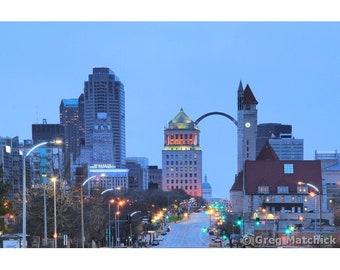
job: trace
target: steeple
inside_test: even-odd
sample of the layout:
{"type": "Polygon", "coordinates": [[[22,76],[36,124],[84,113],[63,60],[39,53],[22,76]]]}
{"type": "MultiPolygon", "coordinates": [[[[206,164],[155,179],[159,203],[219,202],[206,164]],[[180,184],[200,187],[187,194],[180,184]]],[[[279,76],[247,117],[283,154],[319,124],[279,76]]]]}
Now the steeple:
{"type": "Polygon", "coordinates": [[[244,92],[244,104],[258,104],[258,103],[253,93],[248,84],[247,84],[245,89],[244,92]]]}
{"type": "Polygon", "coordinates": [[[238,100],[237,102],[238,106],[238,110],[242,110],[243,99],[244,97],[244,92],[243,87],[241,79],[239,84],[238,91],[238,100]]]}

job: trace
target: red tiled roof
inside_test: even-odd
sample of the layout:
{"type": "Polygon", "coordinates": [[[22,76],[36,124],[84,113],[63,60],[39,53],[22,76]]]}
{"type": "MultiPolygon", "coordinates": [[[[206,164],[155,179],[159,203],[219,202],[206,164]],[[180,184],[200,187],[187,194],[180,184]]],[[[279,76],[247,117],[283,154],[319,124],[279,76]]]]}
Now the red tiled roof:
{"type": "Polygon", "coordinates": [[[257,160],[279,160],[278,156],[277,155],[271,146],[269,142],[269,140],[267,140],[259,153],[256,159],[257,160]]]}
{"type": "Polygon", "coordinates": [[[258,104],[258,102],[255,97],[248,84],[247,84],[244,91],[244,104],[258,104]]]}
{"type": "Polygon", "coordinates": [[[240,172],[239,172],[230,190],[231,191],[242,191],[243,187],[243,171],[242,171],[240,172]]]}
{"type": "Polygon", "coordinates": [[[258,186],[269,186],[269,193],[277,193],[277,186],[288,186],[289,193],[296,193],[297,189],[297,182],[301,181],[315,185],[322,192],[321,160],[266,160],[248,161],[245,162],[245,190],[246,194],[254,194],[258,192],[257,190],[258,186]],[[294,174],[284,174],[284,164],[293,164],[294,168],[294,174]]]}

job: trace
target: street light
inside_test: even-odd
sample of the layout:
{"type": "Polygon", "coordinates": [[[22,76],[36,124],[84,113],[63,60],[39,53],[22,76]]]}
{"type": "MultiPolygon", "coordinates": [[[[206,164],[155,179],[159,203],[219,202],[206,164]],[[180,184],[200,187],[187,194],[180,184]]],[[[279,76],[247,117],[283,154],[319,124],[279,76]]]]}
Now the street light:
{"type": "Polygon", "coordinates": [[[43,174],[42,177],[44,180],[44,191],[43,195],[44,209],[44,234],[43,247],[47,247],[47,241],[48,243],[47,238],[48,240],[47,235],[47,213],[46,196],[46,174],[43,174]]]}
{"type": "Polygon", "coordinates": [[[60,144],[63,142],[60,140],[53,140],[55,141],[43,142],[42,142],[36,145],[29,149],[29,151],[24,155],[23,156],[22,161],[23,163],[22,168],[23,166],[23,170],[22,174],[23,180],[22,187],[23,185],[22,194],[23,192],[22,199],[22,206],[23,210],[22,217],[23,221],[22,228],[22,239],[23,243],[22,247],[25,248],[26,248],[26,225],[27,221],[26,212],[26,158],[36,149],[40,147],[49,143],[60,144]]]}
{"type": "Polygon", "coordinates": [[[51,178],[52,183],[53,181],[53,188],[54,204],[54,232],[53,236],[54,240],[54,248],[57,248],[57,227],[56,210],[56,183],[57,179],[58,178],[55,177],[51,178]]]}
{"type": "Polygon", "coordinates": [[[105,174],[100,174],[102,175],[94,175],[86,179],[82,184],[80,188],[81,194],[81,238],[82,248],[84,248],[85,241],[84,224],[84,217],[83,200],[83,188],[87,182],[99,176],[104,178],[105,174]]]}
{"type": "MultiPolygon", "coordinates": [[[[111,225],[111,218],[110,211],[111,213],[110,207],[111,203],[115,202],[114,201],[112,198],[109,202],[108,207],[108,219],[109,223],[108,228],[108,247],[112,247],[111,225]]],[[[100,194],[104,195],[103,194],[109,191],[113,191],[115,189],[110,188],[105,190],[100,194]]]]}
{"type": "MultiPolygon", "coordinates": [[[[312,188],[316,191],[319,196],[319,220],[320,224],[319,222],[320,238],[322,234],[322,202],[321,193],[319,189],[314,185],[309,183],[305,183],[305,182],[300,181],[299,180],[298,185],[306,185],[312,188]]],[[[316,223],[316,218],[315,221],[316,223]]]]}
{"type": "Polygon", "coordinates": [[[116,246],[119,246],[120,242],[120,206],[123,206],[125,203],[125,201],[118,201],[117,204],[117,211],[115,215],[117,224],[116,237],[116,246]]]}
{"type": "Polygon", "coordinates": [[[129,245],[131,245],[132,237],[132,218],[135,214],[140,213],[142,212],[140,211],[136,211],[130,214],[128,214],[128,220],[130,228],[130,240],[129,245]]]}

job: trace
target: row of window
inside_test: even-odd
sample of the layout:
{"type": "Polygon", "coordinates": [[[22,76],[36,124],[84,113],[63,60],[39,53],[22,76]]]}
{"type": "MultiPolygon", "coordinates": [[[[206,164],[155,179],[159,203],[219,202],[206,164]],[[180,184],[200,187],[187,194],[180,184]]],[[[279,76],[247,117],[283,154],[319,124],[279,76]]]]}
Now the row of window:
{"type": "Polygon", "coordinates": [[[177,189],[192,190],[197,190],[197,186],[175,186],[171,185],[173,186],[167,186],[168,191],[169,190],[172,189],[170,190],[177,189]]]}
{"type": "Polygon", "coordinates": [[[179,159],[177,158],[184,159],[182,158],[187,159],[197,159],[198,157],[198,155],[196,154],[169,154],[171,155],[167,154],[165,156],[166,159],[179,159]]]}
{"type": "Polygon", "coordinates": [[[196,178],[197,177],[197,173],[183,173],[185,174],[181,173],[180,174],[178,173],[173,174],[175,173],[168,174],[170,173],[166,173],[166,178],[173,177],[171,178],[176,177],[176,178],[180,177],[181,178],[186,177],[184,178],[191,177],[189,178],[194,177],[196,178]]]}
{"type": "Polygon", "coordinates": [[[179,161],[178,160],[174,161],[166,161],[166,165],[197,165],[197,161],[196,160],[192,161],[193,160],[186,161],[188,160],[183,161],[179,161]]]}
{"type": "Polygon", "coordinates": [[[197,167],[166,167],[165,170],[168,171],[172,171],[170,172],[175,171],[197,171],[197,167]]]}
{"type": "MultiPolygon", "coordinates": [[[[280,194],[287,194],[289,193],[289,189],[288,186],[278,186],[277,189],[277,193],[280,194]]],[[[269,186],[258,186],[258,193],[261,194],[268,194],[270,193],[269,186]]],[[[298,186],[297,189],[297,193],[300,194],[305,194],[309,192],[309,190],[307,186],[298,186]]]]}
{"type": "Polygon", "coordinates": [[[193,144],[193,140],[170,140],[170,145],[191,145],[193,144]]]}
{"type": "Polygon", "coordinates": [[[167,184],[171,183],[172,184],[176,183],[177,184],[184,184],[182,183],[187,184],[193,184],[191,183],[197,184],[197,179],[188,179],[190,180],[184,179],[185,180],[181,179],[180,180],[176,179],[177,180],[171,179],[172,180],[167,179],[166,182],[167,184]]]}
{"type": "Polygon", "coordinates": [[[278,196],[280,197],[274,195],[270,196],[266,196],[264,199],[260,196],[258,199],[259,203],[262,203],[263,201],[269,203],[279,202],[283,203],[284,202],[288,202],[301,203],[302,201],[302,199],[304,203],[308,202],[310,198],[310,200],[316,200],[312,197],[307,195],[299,196],[278,196]]]}

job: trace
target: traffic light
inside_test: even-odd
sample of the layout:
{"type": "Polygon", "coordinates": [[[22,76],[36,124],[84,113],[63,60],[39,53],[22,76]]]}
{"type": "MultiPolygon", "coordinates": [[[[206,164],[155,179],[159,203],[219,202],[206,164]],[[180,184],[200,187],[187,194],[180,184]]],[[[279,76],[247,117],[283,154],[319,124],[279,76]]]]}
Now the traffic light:
{"type": "Polygon", "coordinates": [[[284,231],[285,234],[288,235],[292,233],[292,231],[293,231],[291,226],[287,226],[284,231]]]}
{"type": "Polygon", "coordinates": [[[255,222],[255,226],[260,226],[261,223],[259,218],[256,218],[255,222]]]}
{"type": "Polygon", "coordinates": [[[131,217],[128,213],[127,218],[127,223],[130,224],[131,224],[131,217]]]}
{"type": "Polygon", "coordinates": [[[223,229],[222,234],[222,240],[226,240],[227,238],[226,233],[223,229]]]}
{"type": "Polygon", "coordinates": [[[236,222],[236,225],[241,226],[243,222],[242,218],[240,217],[239,216],[236,222]]]}

